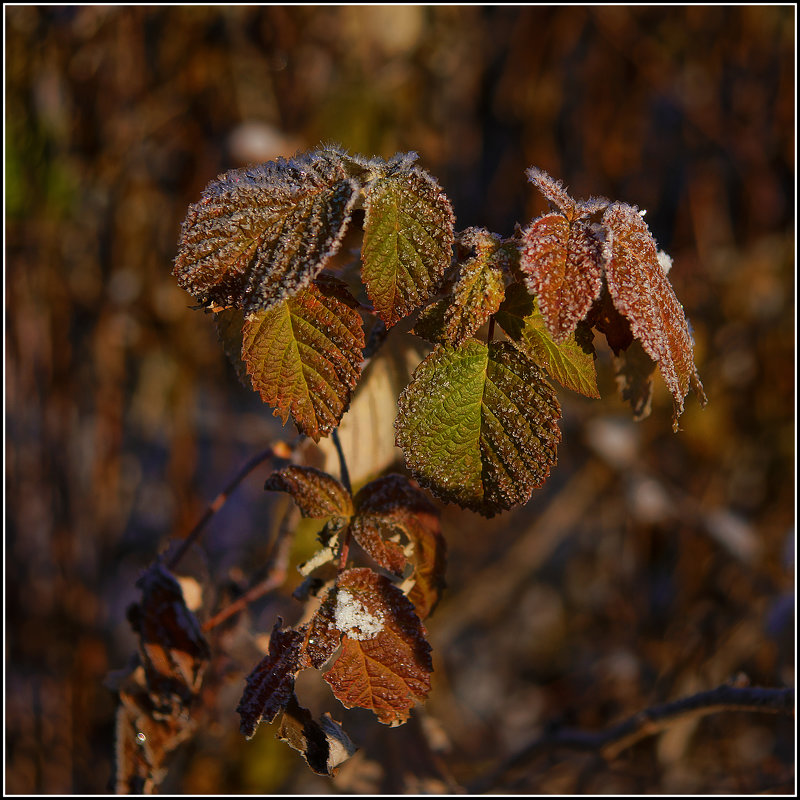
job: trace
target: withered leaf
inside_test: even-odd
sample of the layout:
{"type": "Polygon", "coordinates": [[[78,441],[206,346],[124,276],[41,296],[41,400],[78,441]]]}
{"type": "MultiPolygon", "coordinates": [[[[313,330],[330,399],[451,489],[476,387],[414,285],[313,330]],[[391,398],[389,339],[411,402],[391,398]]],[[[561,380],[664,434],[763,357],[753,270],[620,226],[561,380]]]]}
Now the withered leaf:
{"type": "Polygon", "coordinates": [[[425,637],[425,630],[408,598],[386,578],[366,568],[348,570],[340,574],[337,586],[335,618],[337,626],[343,633],[342,652],[324,678],[330,685],[336,697],[348,708],[356,706],[372,710],[381,723],[395,725],[405,722],[413,706],[426,698],[429,691],[432,666],[430,647],[425,637]]]}
{"type": "Polygon", "coordinates": [[[303,665],[320,669],[334,653],[341,643],[342,631],[337,627],[336,620],[337,592],[335,587],[329,590],[325,598],[313,616],[307,627],[303,644],[303,665]]]}
{"type": "Polygon", "coordinates": [[[524,276],[527,287],[537,297],[539,308],[553,339],[558,343],[565,341],[574,331],[578,322],[584,318],[600,292],[602,284],[602,245],[595,237],[589,225],[581,219],[570,220],[559,214],[548,214],[533,221],[522,233],[519,269],[524,276]]]}
{"type": "Polygon", "coordinates": [[[514,345],[547,371],[550,376],[567,388],[593,398],[599,398],[593,351],[577,341],[577,331],[572,333],[561,343],[554,341],[539,310],[537,302],[521,284],[513,284],[507,289],[506,298],[494,318],[506,332],[514,345]]]}
{"type": "Polygon", "coordinates": [[[408,563],[414,568],[412,574],[413,584],[408,595],[421,619],[425,619],[437,604],[444,588],[445,554],[445,542],[441,532],[438,511],[425,495],[404,476],[392,474],[380,478],[366,485],[355,497],[356,512],[350,528],[360,544],[365,531],[388,544],[396,545],[403,559],[395,568],[373,556],[380,565],[400,575],[408,563]],[[399,533],[408,542],[406,550],[387,538],[399,533]]]}
{"type": "Polygon", "coordinates": [[[299,704],[294,694],[290,699],[282,716],[278,738],[300,753],[306,761],[312,771],[319,775],[334,776],[338,770],[338,766],[352,756],[357,749],[339,723],[332,719],[328,713],[323,714],[318,723],[312,716],[310,712],[299,704]]]}
{"type": "Polygon", "coordinates": [[[392,171],[372,181],[366,188],[364,235],[362,250],[362,278],[369,297],[382,320],[390,327],[429,300],[450,263],[454,232],[454,215],[449,201],[435,180],[422,169],[414,167],[392,171]]]}
{"type": "Polygon", "coordinates": [[[568,194],[561,181],[554,178],[542,169],[532,166],[525,171],[528,178],[552,205],[556,207],[566,218],[571,220],[575,214],[576,206],[575,200],[568,194]]]}
{"type": "Polygon", "coordinates": [[[629,321],[632,333],[641,343],[647,354],[657,363],[674,400],[673,430],[678,431],[678,419],[683,410],[685,397],[691,385],[704,405],[705,397],[693,360],[693,344],[683,308],[677,299],[663,267],[659,260],[656,244],[645,221],[636,208],[622,203],[615,203],[607,208],[603,216],[603,222],[608,232],[604,253],[606,276],[609,291],[615,306],[629,321]]]}
{"type": "Polygon", "coordinates": [[[220,176],[206,187],[199,202],[190,206],[182,230],[173,272],[180,284],[202,303],[221,307],[234,306],[250,313],[269,310],[307,286],[339,248],[358,194],[358,185],[348,176],[342,155],[337,150],[324,148],[287,160],[281,159],[250,168],[232,170],[220,176]]]}
{"type": "Polygon", "coordinates": [[[508,342],[491,342],[488,346],[472,338],[459,347],[440,345],[420,364],[398,402],[399,412],[395,425],[398,443],[415,478],[443,500],[451,501],[489,516],[527,501],[534,487],[541,485],[555,462],[560,433],[557,424],[561,411],[554,393],[538,365],[508,342]]]}
{"type": "Polygon", "coordinates": [[[159,561],[150,566],[136,584],[142,591],[142,601],[128,608],[128,618],[139,639],[139,654],[144,669],[147,687],[156,712],[168,716],[184,713],[199,690],[210,656],[209,648],[195,616],[187,609],[180,585],[159,561]]]}
{"type": "Polygon", "coordinates": [[[269,652],[256,666],[247,677],[245,690],[236,710],[241,716],[241,732],[250,740],[261,721],[272,722],[280,711],[284,709],[293,695],[296,674],[302,667],[301,658],[305,632],[291,629],[281,630],[279,619],[273,629],[270,639],[269,652]]]}
{"type": "Polygon", "coordinates": [[[459,265],[459,272],[452,290],[449,295],[423,312],[415,325],[414,333],[433,342],[447,342],[456,345],[471,337],[497,310],[504,297],[504,275],[511,257],[502,238],[483,229],[472,228],[460,233],[459,242],[462,246],[474,248],[475,255],[459,265]]]}
{"type": "Polygon", "coordinates": [[[291,494],[303,516],[312,518],[337,517],[349,517],[353,512],[352,498],[347,490],[338,480],[316,468],[307,466],[289,465],[267,477],[264,488],[268,491],[282,491],[291,494]]]}
{"type": "Polygon", "coordinates": [[[336,427],[349,405],[351,394],[360,376],[364,343],[363,323],[344,284],[332,278],[321,280],[271,310],[249,315],[244,325],[242,355],[255,390],[259,392],[264,402],[276,407],[274,412],[285,424],[290,414],[300,431],[317,441],[336,427]]]}

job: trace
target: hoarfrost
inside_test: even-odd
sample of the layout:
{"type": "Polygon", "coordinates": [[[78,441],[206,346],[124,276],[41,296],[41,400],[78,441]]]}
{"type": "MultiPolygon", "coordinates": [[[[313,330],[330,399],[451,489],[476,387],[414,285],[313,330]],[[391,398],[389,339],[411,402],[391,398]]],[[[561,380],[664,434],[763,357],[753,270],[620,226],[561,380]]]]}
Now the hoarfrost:
{"type": "Polygon", "coordinates": [[[339,589],[337,596],[337,603],[334,613],[336,627],[352,639],[362,641],[372,639],[380,633],[383,629],[385,617],[382,612],[372,613],[366,608],[362,602],[345,589],[339,589]]]}

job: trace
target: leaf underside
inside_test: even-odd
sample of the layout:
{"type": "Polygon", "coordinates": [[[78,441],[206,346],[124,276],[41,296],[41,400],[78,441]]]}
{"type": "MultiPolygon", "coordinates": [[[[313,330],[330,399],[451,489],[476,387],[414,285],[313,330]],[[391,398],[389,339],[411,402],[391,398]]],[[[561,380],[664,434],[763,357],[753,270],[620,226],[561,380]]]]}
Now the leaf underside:
{"type": "Polygon", "coordinates": [[[280,416],[284,424],[291,415],[300,431],[317,441],[328,434],[338,424],[349,405],[351,393],[360,375],[364,337],[362,321],[343,283],[330,278],[317,282],[272,310],[251,315],[244,324],[242,355],[254,389],[259,392],[264,402],[275,407],[275,415],[280,416]]]}
{"type": "Polygon", "coordinates": [[[249,168],[232,170],[220,176],[206,187],[199,202],[191,205],[183,225],[173,271],[179,284],[202,303],[221,307],[234,306],[248,313],[269,310],[307,286],[339,248],[358,194],[358,186],[347,174],[342,154],[323,148],[287,161],[283,159],[249,168]]]}
{"type": "Polygon", "coordinates": [[[398,445],[403,449],[407,464],[417,480],[441,498],[490,516],[499,511],[527,502],[534,487],[541,485],[555,462],[560,433],[557,423],[561,411],[554,393],[538,365],[508,342],[493,342],[487,345],[472,338],[460,346],[438,345],[416,370],[411,382],[398,399],[399,412],[395,425],[398,445]]]}
{"type": "Polygon", "coordinates": [[[548,214],[533,221],[523,233],[520,251],[520,270],[530,291],[537,297],[539,308],[553,339],[557,342],[563,342],[573,333],[578,322],[584,318],[599,294],[602,286],[601,245],[594,237],[588,224],[580,219],[571,222],[560,214],[548,214]]]}
{"type": "Polygon", "coordinates": [[[376,178],[367,188],[362,256],[362,278],[369,297],[382,320],[389,327],[428,301],[440,282],[445,270],[450,264],[452,246],[454,239],[454,217],[449,200],[433,178],[419,168],[412,168],[376,178]]]}
{"type": "Polygon", "coordinates": [[[505,331],[514,345],[543,368],[555,380],[565,387],[591,398],[599,398],[593,354],[590,347],[584,347],[578,342],[574,332],[562,343],[555,342],[550,333],[538,308],[538,303],[521,284],[514,284],[507,289],[506,298],[495,317],[498,323],[505,331]]]}
{"type": "Polygon", "coordinates": [[[683,410],[685,397],[691,385],[699,397],[701,404],[705,405],[705,397],[693,360],[693,344],[683,308],[676,297],[662,265],[659,261],[655,242],[644,219],[634,207],[616,202],[606,209],[603,218],[608,234],[604,255],[606,276],[609,293],[617,310],[629,321],[632,333],[641,343],[645,351],[659,366],[661,373],[674,401],[673,430],[678,431],[678,419],[683,410]]]}
{"type": "MultiPolygon", "coordinates": [[[[334,694],[347,709],[356,706],[373,711],[381,723],[397,726],[406,721],[413,706],[426,698],[429,691],[432,666],[430,647],[425,637],[425,630],[408,598],[386,578],[366,568],[356,568],[341,573],[337,582],[337,598],[346,597],[345,609],[350,611],[354,619],[367,618],[376,623],[363,633],[354,628],[343,634],[341,653],[324,677],[331,687],[334,694]]],[[[347,628],[346,616],[340,612],[339,626],[347,628]]]]}

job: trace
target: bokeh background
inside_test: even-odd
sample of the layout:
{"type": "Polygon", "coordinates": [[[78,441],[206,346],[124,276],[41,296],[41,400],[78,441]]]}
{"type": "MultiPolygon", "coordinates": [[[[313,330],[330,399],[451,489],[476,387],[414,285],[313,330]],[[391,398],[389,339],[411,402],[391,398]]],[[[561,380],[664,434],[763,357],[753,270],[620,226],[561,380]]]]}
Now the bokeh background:
{"type": "MultiPolygon", "coordinates": [[[[795,309],[795,11],[793,7],[140,7],[6,7],[5,301],[6,457],[6,791],[13,793],[99,793],[112,787],[115,695],[103,682],[135,652],[124,609],[138,598],[135,580],[172,539],[182,537],[239,466],[273,440],[292,437],[233,375],[211,324],[170,276],[181,220],[208,181],[224,170],[333,142],[368,156],[415,150],[451,198],[460,228],[479,224],[506,236],[545,208],[523,176],[533,164],[564,180],[575,196],[603,195],[644,207],[655,238],[674,258],[671,280],[693,326],[698,367],[710,401],[705,411],[690,396],[678,435],[671,433],[671,400],[658,378],[652,416],[637,424],[616,395],[610,356],[600,352],[601,402],[560,394],[564,410],[559,466],[526,508],[487,521],[449,506],[442,515],[449,546],[448,593],[429,624],[436,669],[430,702],[405,728],[385,730],[367,714],[337,708],[311,678],[302,684],[311,705],[331,709],[363,748],[334,781],[318,778],[264,726],[250,743],[242,739],[234,709],[254,652],[279,613],[291,624],[302,610],[289,596],[296,578],[258,603],[230,630],[211,641],[229,676],[207,695],[203,729],[176,753],[164,790],[186,793],[420,792],[474,787],[513,752],[556,725],[599,730],[643,708],[746,676],[754,686],[794,685],[795,309]]],[[[489,789],[525,793],[748,793],[791,790],[794,778],[794,722],[769,715],[730,713],[679,724],[607,763],[590,753],[553,751],[497,776],[489,789]]],[[[274,526],[275,500],[261,491],[266,465],[251,476],[208,527],[195,557],[209,610],[245,587],[264,564],[274,526]]],[[[383,393],[384,417],[392,424],[391,392],[383,393]]],[[[314,531],[297,537],[295,561],[314,531]]]]}

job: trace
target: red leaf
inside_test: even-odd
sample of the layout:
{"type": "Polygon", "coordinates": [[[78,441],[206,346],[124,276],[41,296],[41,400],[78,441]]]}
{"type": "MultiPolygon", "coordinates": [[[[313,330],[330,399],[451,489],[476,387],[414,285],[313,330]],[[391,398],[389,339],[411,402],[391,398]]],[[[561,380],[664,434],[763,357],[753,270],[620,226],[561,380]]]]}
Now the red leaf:
{"type": "Polygon", "coordinates": [[[335,617],[337,627],[344,633],[342,653],[324,677],[339,700],[348,708],[359,706],[373,711],[381,722],[387,724],[402,724],[408,717],[411,709],[417,702],[425,699],[430,688],[430,673],[432,669],[429,646],[425,638],[425,631],[408,598],[386,578],[368,569],[351,569],[341,574],[337,586],[335,617]]]}
{"type": "Polygon", "coordinates": [[[608,233],[604,252],[608,287],[615,306],[629,321],[633,335],[640,340],[645,351],[657,363],[674,400],[673,429],[678,431],[678,418],[683,410],[685,397],[690,387],[694,389],[704,406],[706,400],[693,360],[693,345],[684,311],[676,297],[662,265],[659,261],[656,244],[645,221],[635,207],[618,202],[608,207],[602,219],[608,233]]]}
{"type": "Polygon", "coordinates": [[[274,473],[266,480],[264,488],[268,491],[283,491],[291,494],[304,516],[313,518],[336,517],[348,517],[354,512],[350,494],[342,484],[330,475],[313,467],[290,465],[274,473]]]}

